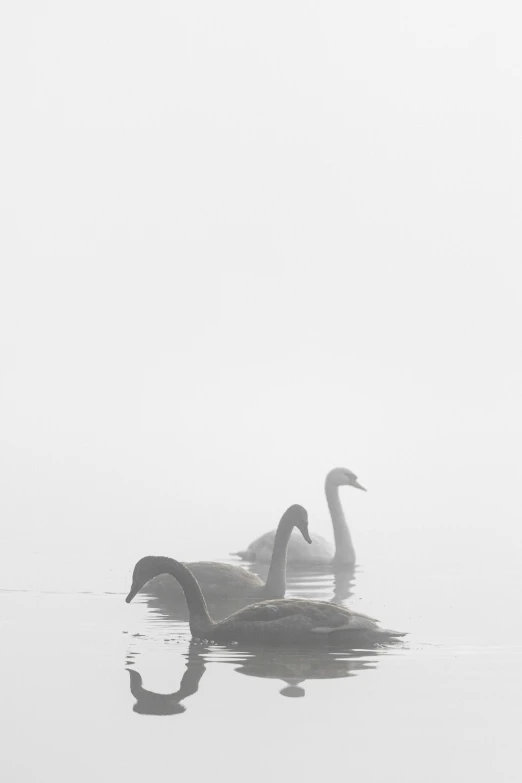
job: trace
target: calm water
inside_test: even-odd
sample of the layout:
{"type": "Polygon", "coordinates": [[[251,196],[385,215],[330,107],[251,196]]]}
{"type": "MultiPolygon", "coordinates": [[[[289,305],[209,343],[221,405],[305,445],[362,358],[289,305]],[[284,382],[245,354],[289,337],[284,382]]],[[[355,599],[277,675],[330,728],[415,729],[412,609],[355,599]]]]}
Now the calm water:
{"type": "Polygon", "coordinates": [[[516,551],[501,546],[505,559],[485,561],[455,536],[451,550],[425,531],[409,535],[411,558],[385,542],[367,547],[353,580],[335,580],[329,572],[293,572],[289,579],[289,594],[330,599],[348,593],[346,604],[379,617],[383,624],[410,632],[404,644],[367,651],[248,650],[191,644],[185,622],[142,594],[129,606],[124,601],[137,551],[134,544],[91,546],[76,542],[76,557],[65,561],[42,542],[27,547],[23,563],[2,555],[2,589],[0,595],[2,682],[2,779],[14,782],[143,780],[148,776],[192,775],[196,780],[215,774],[256,781],[298,775],[301,780],[317,780],[326,774],[361,781],[520,781],[521,694],[519,673],[522,647],[519,602],[521,584],[516,551]]]}

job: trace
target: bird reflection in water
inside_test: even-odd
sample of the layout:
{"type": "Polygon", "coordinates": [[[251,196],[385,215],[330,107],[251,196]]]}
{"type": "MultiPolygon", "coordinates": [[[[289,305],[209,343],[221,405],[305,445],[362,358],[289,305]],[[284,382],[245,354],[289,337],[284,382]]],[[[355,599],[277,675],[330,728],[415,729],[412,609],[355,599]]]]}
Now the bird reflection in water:
{"type": "MultiPolygon", "coordinates": [[[[331,567],[325,566],[306,567],[293,565],[292,567],[287,566],[287,597],[293,596],[310,599],[323,600],[328,600],[333,603],[340,604],[351,596],[354,590],[357,565],[352,565],[331,567]]],[[[264,580],[268,571],[268,565],[260,563],[252,563],[248,568],[264,580]]]]}
{"type": "Polygon", "coordinates": [[[354,590],[356,565],[339,569],[334,570],[334,593],[332,599],[332,603],[340,604],[351,596],[354,590]]]}
{"type": "Polygon", "coordinates": [[[378,656],[382,653],[381,649],[371,648],[360,650],[350,649],[335,653],[322,650],[276,650],[272,647],[252,652],[235,671],[248,676],[272,679],[279,679],[286,683],[280,694],[287,697],[302,697],[306,695],[302,683],[310,679],[338,679],[353,676],[361,671],[376,668],[378,656]]]}
{"type": "Polygon", "coordinates": [[[187,655],[186,670],[181,680],[179,690],[169,694],[161,694],[145,689],[142,684],[142,677],[137,671],[128,668],[130,679],[130,690],[137,702],[133,705],[133,711],[140,714],[159,715],[172,715],[184,713],[186,709],[180,702],[198,691],[200,681],[206,669],[203,657],[191,646],[187,655]]]}

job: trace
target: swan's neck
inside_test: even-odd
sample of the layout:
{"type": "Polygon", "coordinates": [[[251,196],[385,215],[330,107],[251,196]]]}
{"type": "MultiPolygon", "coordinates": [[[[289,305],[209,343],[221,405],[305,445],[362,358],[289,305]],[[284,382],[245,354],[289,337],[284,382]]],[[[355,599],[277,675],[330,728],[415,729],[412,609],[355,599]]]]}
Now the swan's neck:
{"type": "Polygon", "coordinates": [[[190,570],[183,564],[171,558],[163,558],[165,570],[160,573],[168,573],[178,581],[183,590],[189,612],[189,623],[191,632],[193,637],[201,638],[205,638],[205,634],[213,627],[214,623],[209,615],[205,600],[198,582],[190,570]]]}
{"type": "Polygon", "coordinates": [[[353,543],[340,500],[339,493],[339,487],[327,479],[325,486],[326,497],[332,521],[335,544],[335,553],[333,563],[341,565],[354,565],[356,557],[353,543]]]}
{"type": "Polygon", "coordinates": [[[287,519],[282,519],[278,526],[274,540],[274,544],[271,562],[265,586],[263,593],[268,597],[283,597],[286,591],[286,565],[288,544],[294,526],[291,520],[287,519]]]}

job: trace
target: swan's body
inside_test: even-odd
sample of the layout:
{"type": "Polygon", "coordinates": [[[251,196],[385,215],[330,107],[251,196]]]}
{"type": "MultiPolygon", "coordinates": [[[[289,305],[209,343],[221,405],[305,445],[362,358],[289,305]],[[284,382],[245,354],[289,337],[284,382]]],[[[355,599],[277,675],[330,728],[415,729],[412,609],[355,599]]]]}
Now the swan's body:
{"type": "MultiPolygon", "coordinates": [[[[311,544],[308,529],[308,518],[306,510],[302,506],[294,505],[286,510],[279,523],[274,540],[270,559],[271,563],[266,583],[257,575],[240,566],[215,562],[202,561],[185,564],[196,578],[207,600],[213,601],[240,597],[245,604],[264,599],[284,597],[286,590],[286,553],[291,534],[294,527],[298,528],[307,547],[311,544]]],[[[154,592],[165,592],[169,600],[181,599],[181,588],[168,577],[155,578],[151,587],[154,592]]]]}
{"type": "Polygon", "coordinates": [[[353,612],[344,607],[321,601],[297,599],[279,599],[265,601],[248,606],[219,622],[214,622],[209,615],[203,594],[195,577],[184,564],[167,557],[145,557],[137,563],[134,569],[132,587],[125,601],[130,602],[146,581],[157,574],[168,574],[176,579],[183,589],[189,612],[190,629],[193,637],[223,643],[301,644],[361,642],[390,640],[405,634],[379,628],[376,620],[365,615],[353,612]]]}
{"type": "MultiPolygon", "coordinates": [[[[288,564],[317,565],[326,565],[332,563],[336,550],[330,541],[314,532],[313,542],[310,547],[303,547],[300,539],[292,537],[289,543],[287,558],[288,564]]],[[[262,535],[251,543],[246,550],[235,553],[245,561],[260,563],[269,563],[273,548],[276,530],[272,530],[262,535]]]]}
{"type": "MultiPolygon", "coordinates": [[[[315,535],[311,546],[304,547],[303,542],[296,537],[291,538],[288,548],[287,559],[288,563],[295,564],[354,566],[356,558],[350,533],[339,497],[339,486],[347,485],[364,490],[357,480],[355,474],[345,468],[336,468],[328,472],[325,483],[325,493],[330,512],[334,533],[335,547],[325,538],[315,535]]],[[[270,531],[252,542],[246,550],[236,553],[240,557],[251,562],[269,562],[274,543],[275,531],[270,531]]]]}

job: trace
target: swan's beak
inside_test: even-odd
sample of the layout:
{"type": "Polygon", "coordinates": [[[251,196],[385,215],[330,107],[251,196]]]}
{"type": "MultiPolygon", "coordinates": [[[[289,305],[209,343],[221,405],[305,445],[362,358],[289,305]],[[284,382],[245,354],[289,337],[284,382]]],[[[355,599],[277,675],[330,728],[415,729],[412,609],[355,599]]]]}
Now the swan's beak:
{"type": "Polygon", "coordinates": [[[126,600],[126,603],[130,603],[135,596],[139,591],[141,587],[142,586],[133,584],[129,593],[125,600],[126,600]]]}
{"type": "Polygon", "coordinates": [[[354,487],[364,491],[367,491],[365,487],[360,484],[356,479],[355,481],[354,479],[353,484],[354,487]]]}
{"type": "Polygon", "coordinates": [[[304,530],[303,532],[302,530],[303,537],[308,544],[310,544],[312,543],[312,539],[310,537],[308,530],[304,530]]]}

